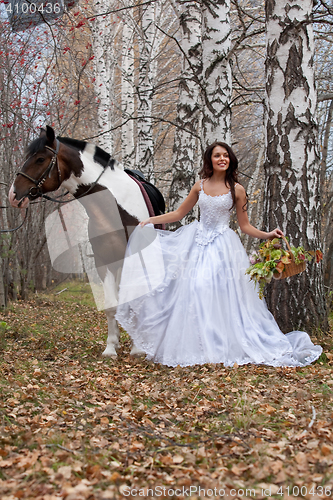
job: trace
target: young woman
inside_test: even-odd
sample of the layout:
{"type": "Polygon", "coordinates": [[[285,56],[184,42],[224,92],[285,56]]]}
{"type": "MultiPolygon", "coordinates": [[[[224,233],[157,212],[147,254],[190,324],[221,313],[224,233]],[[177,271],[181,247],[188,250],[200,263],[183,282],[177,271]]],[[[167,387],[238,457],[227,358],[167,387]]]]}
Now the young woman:
{"type": "Polygon", "coordinates": [[[250,363],[278,366],[305,366],[321,356],[322,347],[313,345],[306,332],[294,331],[284,336],[245,272],[250,263],[237,234],[229,228],[230,211],[235,205],[240,229],[253,237],[264,239],[280,237],[284,234],[278,228],[268,232],[258,230],[249,223],[246,208],[247,200],[245,190],[237,181],[238,161],[231,148],[225,143],[215,142],[205,151],[201,179],[193,187],[189,195],[177,210],[160,216],[152,217],[140,223],[131,236],[126,254],[121,281],[116,319],[130,335],[137,346],[147,354],[147,359],[171,366],[184,366],[207,363],[222,363],[226,366],[250,363]],[[171,223],[182,219],[198,201],[200,210],[200,222],[196,221],[173,232],[152,229],[151,224],[171,223]]]}

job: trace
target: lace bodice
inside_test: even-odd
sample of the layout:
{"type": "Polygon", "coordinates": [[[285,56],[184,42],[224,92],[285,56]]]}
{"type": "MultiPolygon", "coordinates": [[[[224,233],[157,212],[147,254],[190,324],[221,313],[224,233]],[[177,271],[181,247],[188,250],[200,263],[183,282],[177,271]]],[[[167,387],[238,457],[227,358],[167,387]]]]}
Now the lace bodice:
{"type": "Polygon", "coordinates": [[[233,202],[232,199],[231,191],[225,194],[217,196],[211,196],[206,194],[203,189],[202,180],[201,183],[201,189],[199,195],[200,220],[196,237],[196,243],[203,246],[213,241],[215,237],[222,233],[229,228],[230,210],[233,202]]]}

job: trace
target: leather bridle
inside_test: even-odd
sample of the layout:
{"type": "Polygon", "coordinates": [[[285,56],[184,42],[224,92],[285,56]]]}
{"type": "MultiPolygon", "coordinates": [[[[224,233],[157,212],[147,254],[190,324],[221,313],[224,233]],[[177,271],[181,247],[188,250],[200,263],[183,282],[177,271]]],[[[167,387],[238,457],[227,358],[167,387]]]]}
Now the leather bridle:
{"type": "MultiPolygon", "coordinates": [[[[31,181],[35,186],[30,189],[27,195],[22,198],[18,205],[19,207],[25,198],[27,197],[32,200],[42,197],[48,200],[61,204],[65,204],[74,200],[59,200],[48,196],[42,192],[42,187],[48,175],[50,177],[54,167],[57,166],[59,184],[57,189],[59,188],[62,182],[61,173],[57,160],[60,144],[57,138],[56,141],[56,150],[46,145],[45,148],[50,150],[53,154],[53,155],[48,166],[41,176],[37,180],[31,177],[27,174],[21,171],[17,172],[16,175],[21,175],[31,181]]],[[[93,184],[89,188],[89,189],[74,199],[78,199],[88,194],[97,185],[99,180],[105,171],[107,167],[111,167],[114,160],[110,158],[107,164],[93,184]]],[[[27,217],[28,209],[27,207],[26,212],[23,220],[21,224],[15,228],[11,229],[0,230],[0,233],[6,233],[15,231],[22,227],[27,217]]],[[[23,169],[27,161],[31,159],[36,153],[35,153],[27,158],[22,166],[23,169]]],[[[6,207],[0,207],[1,208],[8,208],[6,207]]],[[[68,194],[68,191],[64,194],[68,194]]]]}
{"type": "MultiPolygon", "coordinates": [[[[48,166],[42,174],[37,180],[31,177],[27,174],[21,171],[17,172],[16,176],[21,175],[31,181],[35,186],[30,188],[29,192],[26,196],[29,200],[33,200],[43,196],[42,187],[47,177],[47,176],[51,177],[52,170],[56,165],[58,173],[59,187],[61,184],[61,172],[58,164],[57,157],[59,150],[60,144],[57,138],[56,141],[56,150],[46,145],[45,148],[51,151],[53,155],[48,166]]],[[[26,162],[33,157],[37,153],[33,153],[35,154],[31,156],[23,163],[22,170],[26,162]]]]}

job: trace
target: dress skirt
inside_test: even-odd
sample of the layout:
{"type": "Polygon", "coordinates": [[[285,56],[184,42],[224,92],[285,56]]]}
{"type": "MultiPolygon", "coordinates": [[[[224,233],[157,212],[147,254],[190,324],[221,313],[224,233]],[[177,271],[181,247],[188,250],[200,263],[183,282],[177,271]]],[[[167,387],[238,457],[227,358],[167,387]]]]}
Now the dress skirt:
{"type": "Polygon", "coordinates": [[[223,228],[209,240],[200,241],[200,223],[196,221],[173,232],[156,230],[150,225],[136,228],[130,239],[125,258],[119,293],[119,302],[116,319],[131,337],[134,343],[146,353],[147,359],[173,367],[209,363],[223,363],[225,367],[250,363],[274,366],[305,366],[318,359],[323,349],[313,344],[306,332],[294,331],[287,334],[282,333],[264,301],[260,299],[254,284],[245,273],[249,263],[246,253],[237,234],[228,227],[223,228]]]}

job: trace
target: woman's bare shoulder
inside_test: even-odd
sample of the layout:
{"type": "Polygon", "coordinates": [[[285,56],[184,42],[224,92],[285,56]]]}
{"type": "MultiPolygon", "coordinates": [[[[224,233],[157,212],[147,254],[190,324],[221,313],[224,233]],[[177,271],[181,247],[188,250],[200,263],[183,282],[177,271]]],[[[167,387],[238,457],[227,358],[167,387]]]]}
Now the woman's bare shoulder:
{"type": "Polygon", "coordinates": [[[246,192],[244,187],[241,184],[237,183],[235,185],[235,191],[236,195],[241,196],[246,196],[246,192]]]}
{"type": "Polygon", "coordinates": [[[192,190],[198,194],[201,189],[202,184],[202,180],[199,180],[193,185],[192,190]]]}

